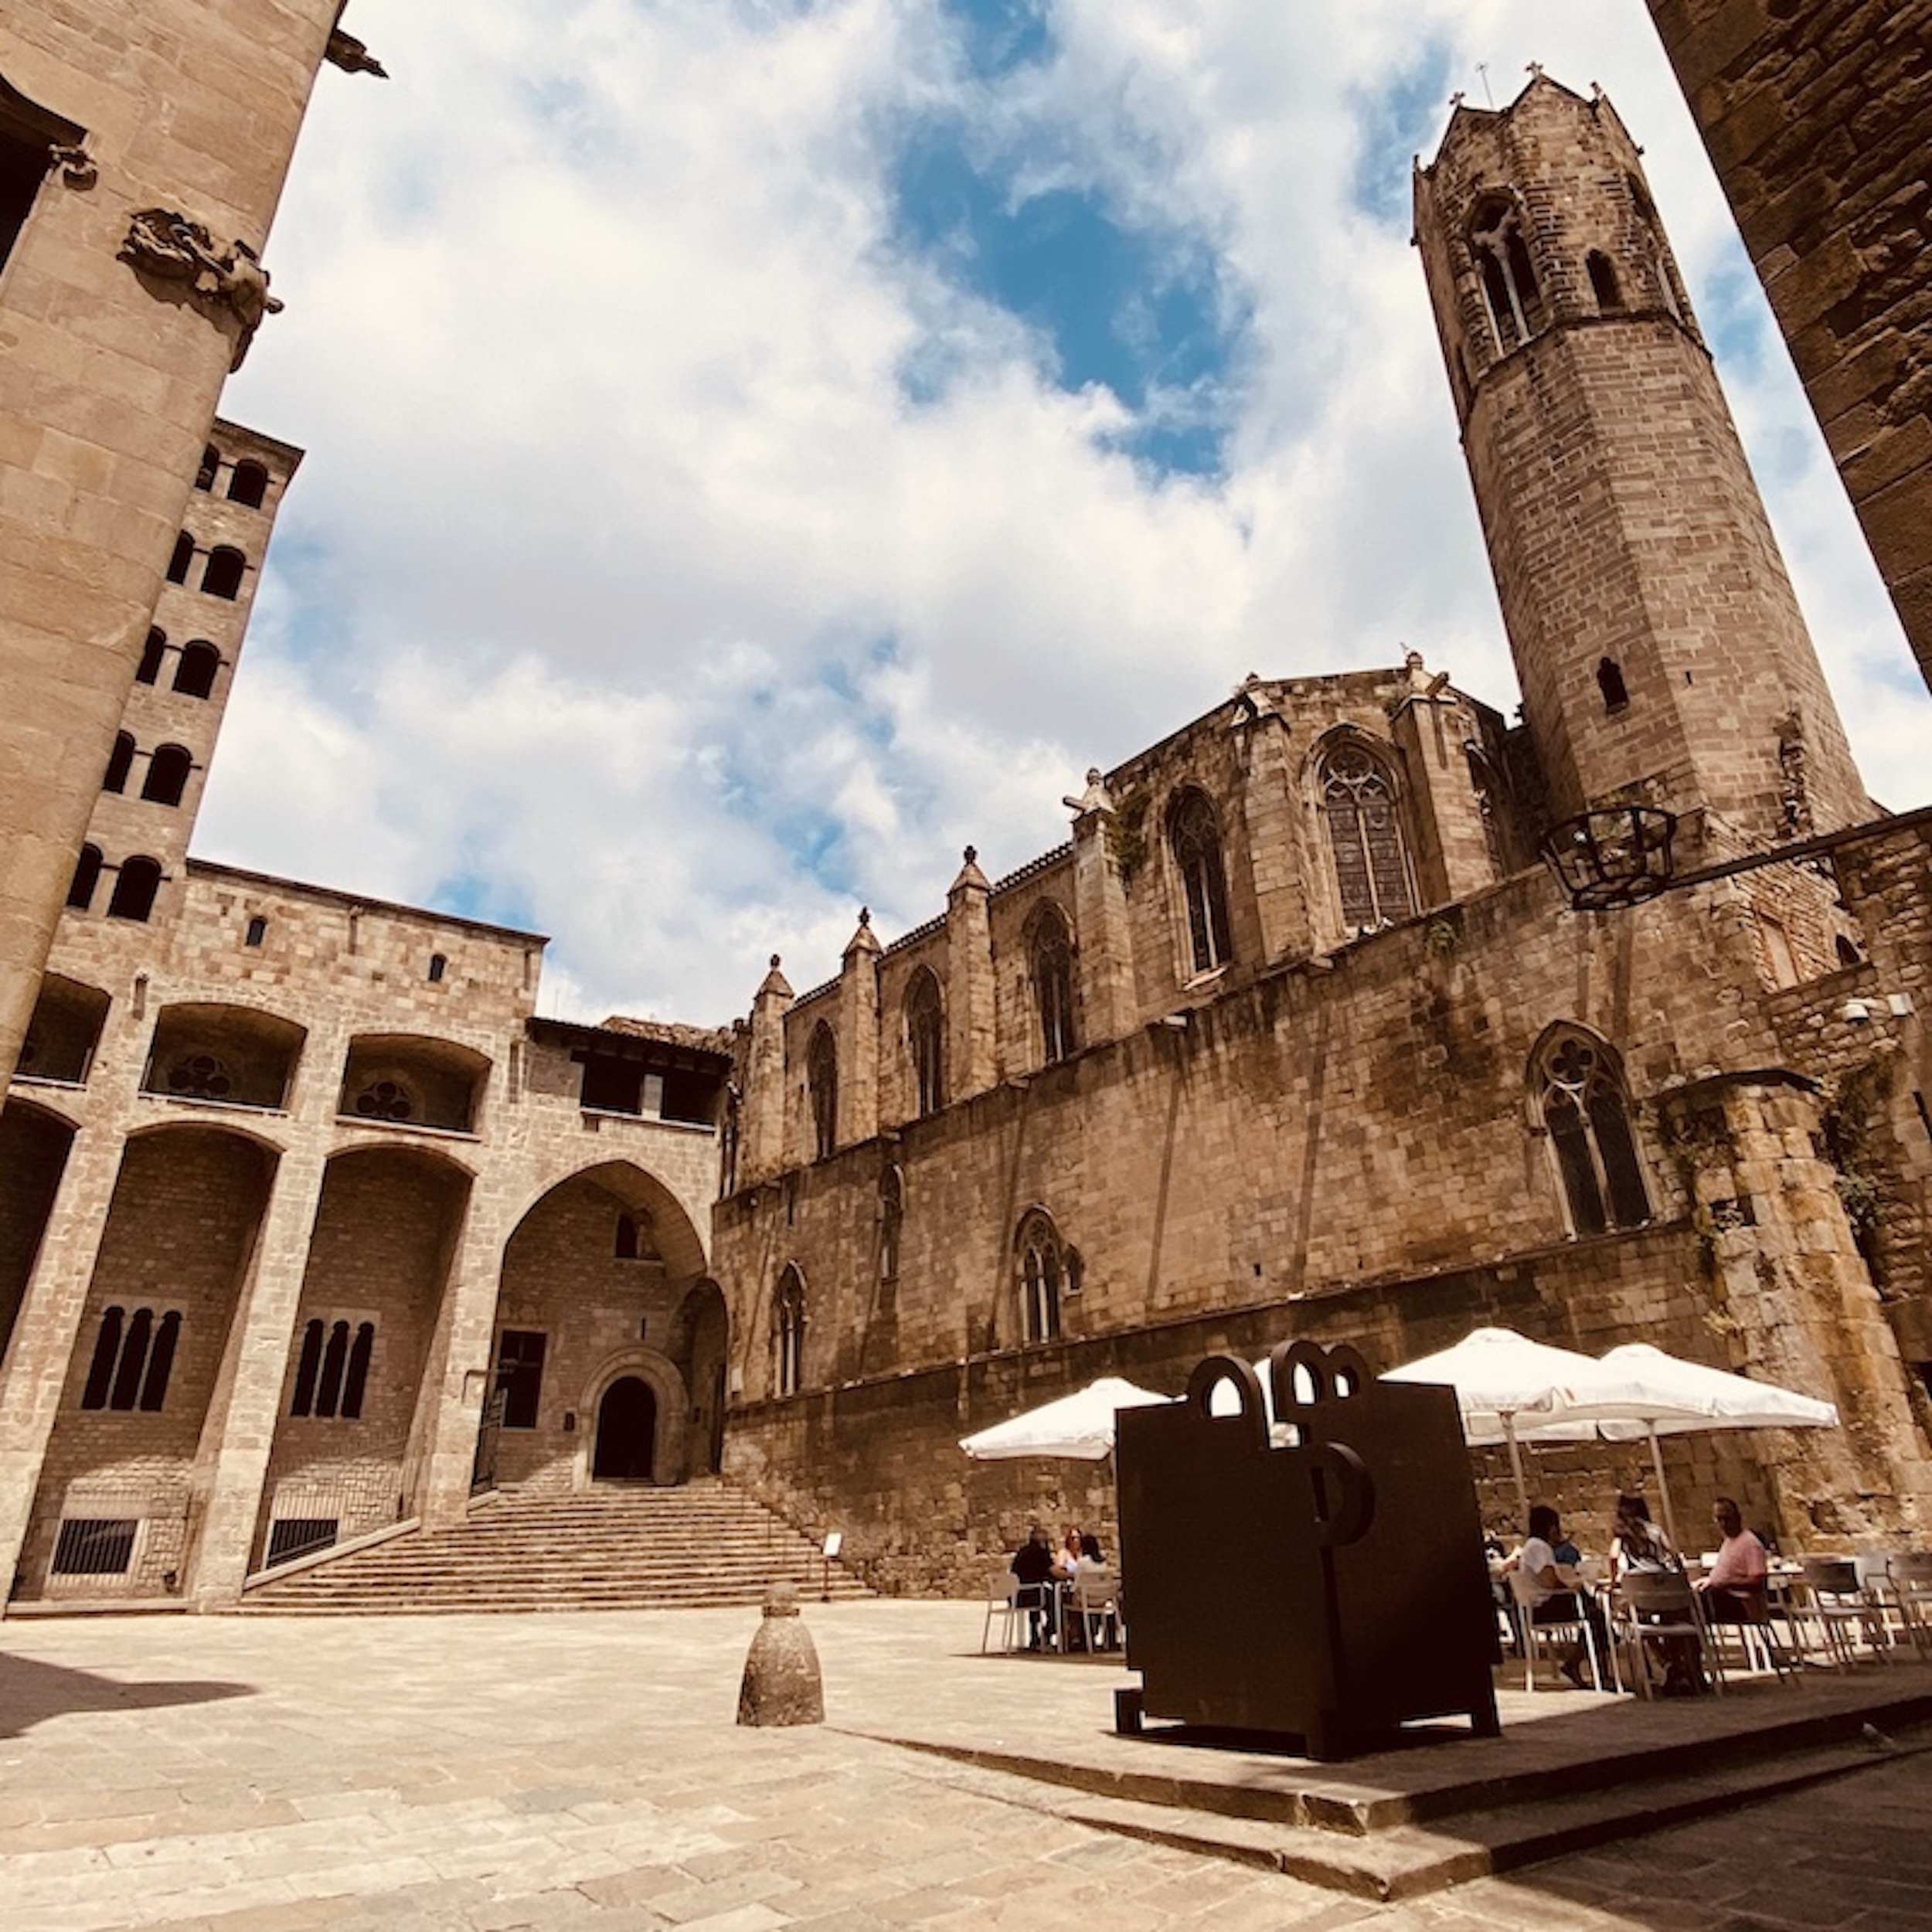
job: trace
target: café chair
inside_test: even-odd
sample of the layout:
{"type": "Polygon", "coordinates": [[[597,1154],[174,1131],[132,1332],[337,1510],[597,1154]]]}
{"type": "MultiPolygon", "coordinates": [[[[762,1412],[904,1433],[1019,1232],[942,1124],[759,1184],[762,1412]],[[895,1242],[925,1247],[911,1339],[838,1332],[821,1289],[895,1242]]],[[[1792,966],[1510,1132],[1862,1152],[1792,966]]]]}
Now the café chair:
{"type": "Polygon", "coordinates": [[[1808,1556],[1801,1559],[1803,1577],[1803,1616],[1818,1627],[1825,1651],[1835,1665],[1848,1666],[1854,1662],[1859,1641],[1876,1655],[1884,1643],[1883,1611],[1861,1587],[1856,1565],[1853,1559],[1808,1556]]]}
{"type": "Polygon", "coordinates": [[[1084,1647],[1090,1655],[1117,1646],[1119,1624],[1118,1595],[1115,1577],[1112,1570],[1082,1570],[1076,1574],[1072,1585],[1070,1612],[1080,1622],[1084,1647]]]}
{"type": "Polygon", "coordinates": [[[1536,1689],[1536,1672],[1542,1646],[1551,1640],[1565,1645],[1580,1641],[1588,1659],[1592,1685],[1600,1692],[1606,1686],[1592,1626],[1580,1611],[1567,1618],[1535,1621],[1536,1588],[1529,1578],[1519,1570],[1510,1572],[1508,1578],[1516,1612],[1517,1625],[1526,1666],[1525,1689],[1536,1689]]]}
{"type": "Polygon", "coordinates": [[[1905,1640],[1920,1658],[1932,1651],[1932,1553],[1912,1552],[1894,1554],[1889,1566],[1887,1581],[1891,1597],[1901,1613],[1905,1640]]]}
{"type": "Polygon", "coordinates": [[[1629,1645],[1638,1690],[1646,1699],[1655,1695],[1646,1646],[1670,1641],[1693,1647],[1700,1668],[1721,1693],[1724,1687],[1723,1661],[1706,1631],[1696,1596],[1686,1577],[1675,1573],[1631,1572],[1619,1580],[1612,1608],[1618,1631],[1629,1645]]]}
{"type": "Polygon", "coordinates": [[[1023,1628],[1027,1613],[1019,1606],[1019,1580],[1008,1570],[1002,1570],[990,1583],[985,1602],[985,1618],[982,1631],[981,1655],[987,1653],[995,1621],[1002,1624],[1002,1649],[1009,1652],[1019,1647],[1019,1631],[1023,1628]]]}

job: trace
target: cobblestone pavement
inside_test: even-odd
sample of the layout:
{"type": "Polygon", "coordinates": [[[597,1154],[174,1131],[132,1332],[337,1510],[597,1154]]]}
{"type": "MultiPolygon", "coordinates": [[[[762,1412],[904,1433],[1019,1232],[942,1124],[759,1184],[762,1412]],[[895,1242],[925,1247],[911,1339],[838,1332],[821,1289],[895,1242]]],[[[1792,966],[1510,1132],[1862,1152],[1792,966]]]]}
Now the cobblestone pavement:
{"type": "MultiPolygon", "coordinates": [[[[1932,1757],[1903,1760],[1793,1798],[1400,1906],[1376,1907],[1262,1872],[1095,1832],[1053,1815],[1039,1789],[840,1731],[842,1709],[914,1698],[931,1716],[984,1693],[975,1606],[861,1604],[808,1609],[827,1679],[828,1726],[787,1731],[741,1731],[733,1725],[738,1672],[757,1618],[751,1611],[336,1620],[167,1617],[9,1621],[0,1626],[0,1922],[12,1932],[164,1926],[269,1932],[271,1928],[719,1932],[1009,1925],[1127,1932],[1160,1927],[1696,1928],[1718,1932],[1828,1926],[1893,1932],[1932,1923],[1932,1757]]],[[[1101,1726],[1114,1672],[1002,1679],[1052,1687],[1047,1729],[1093,1698],[1101,1726]]]]}

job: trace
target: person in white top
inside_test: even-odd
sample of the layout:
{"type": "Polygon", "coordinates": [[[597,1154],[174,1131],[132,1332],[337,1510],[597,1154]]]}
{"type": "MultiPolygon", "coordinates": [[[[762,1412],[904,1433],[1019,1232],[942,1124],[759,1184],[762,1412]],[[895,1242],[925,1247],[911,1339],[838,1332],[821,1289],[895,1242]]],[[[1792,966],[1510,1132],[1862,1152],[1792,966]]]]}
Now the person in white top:
{"type": "MultiPolygon", "coordinates": [[[[1600,1613],[1593,1598],[1576,1591],[1559,1572],[1554,1546],[1562,1535],[1560,1513],[1549,1505],[1538,1505],[1530,1510],[1527,1536],[1516,1553],[1505,1561],[1505,1570],[1519,1570],[1527,1582],[1531,1621],[1539,1624],[1583,1621],[1589,1625],[1600,1656],[1603,1654],[1604,1638],[1600,1613]]],[[[1570,1647],[1560,1664],[1563,1675],[1577,1689],[1585,1688],[1580,1666],[1586,1653],[1584,1645],[1577,1643],[1570,1647]]]]}

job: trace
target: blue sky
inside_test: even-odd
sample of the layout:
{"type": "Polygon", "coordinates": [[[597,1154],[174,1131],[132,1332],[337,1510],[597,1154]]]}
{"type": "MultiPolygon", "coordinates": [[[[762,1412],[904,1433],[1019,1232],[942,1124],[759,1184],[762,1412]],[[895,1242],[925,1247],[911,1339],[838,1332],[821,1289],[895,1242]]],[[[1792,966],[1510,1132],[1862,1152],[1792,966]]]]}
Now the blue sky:
{"type": "Polygon", "coordinates": [[[1579,90],[1600,80],[1636,135],[1869,780],[1895,806],[1924,798],[1926,702],[1638,0],[1559,10],[1529,0],[352,0],[352,26],[391,70],[386,83],[325,71],[267,258],[283,297],[224,410],[309,451],[284,512],[199,837],[206,856],[549,931],[545,1010],[721,1020],[744,1009],[774,950],[801,988],[830,975],[862,902],[886,939],[936,913],[968,842],[997,876],[1065,836],[1063,794],[1217,702],[1241,676],[1394,664],[1410,647],[1505,711],[1516,699],[1408,223],[1410,159],[1439,138],[1452,90],[1511,98],[1532,58],[1579,90]]]}

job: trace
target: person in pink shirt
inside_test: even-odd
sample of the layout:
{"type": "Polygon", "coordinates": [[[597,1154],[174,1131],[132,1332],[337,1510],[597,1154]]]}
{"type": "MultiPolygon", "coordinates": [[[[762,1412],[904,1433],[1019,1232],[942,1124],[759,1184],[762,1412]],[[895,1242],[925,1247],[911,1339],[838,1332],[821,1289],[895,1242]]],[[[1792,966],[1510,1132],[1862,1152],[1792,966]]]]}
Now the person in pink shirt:
{"type": "Polygon", "coordinates": [[[1767,1553],[1760,1539],[1744,1526],[1738,1503],[1729,1497],[1719,1497],[1714,1505],[1713,1517],[1722,1539],[1715,1563],[1695,1587],[1704,1594],[1706,1617],[1714,1623],[1762,1623],[1767,1620],[1767,1553]]]}

